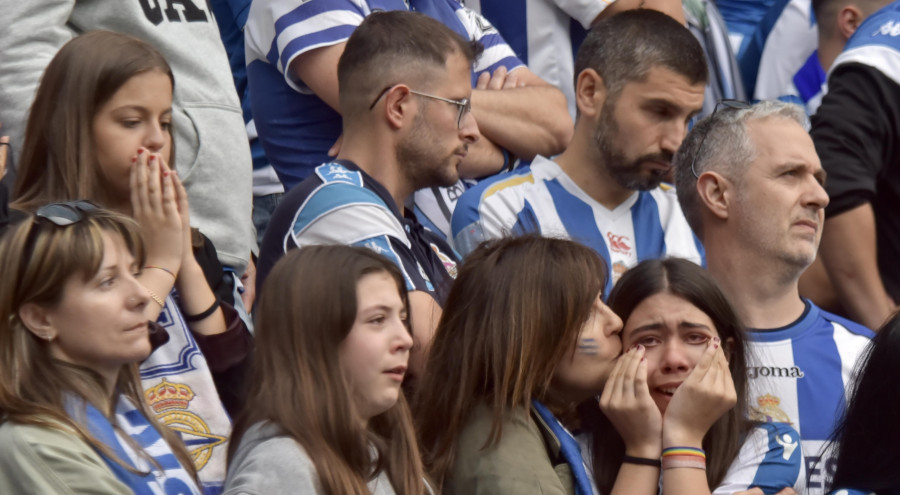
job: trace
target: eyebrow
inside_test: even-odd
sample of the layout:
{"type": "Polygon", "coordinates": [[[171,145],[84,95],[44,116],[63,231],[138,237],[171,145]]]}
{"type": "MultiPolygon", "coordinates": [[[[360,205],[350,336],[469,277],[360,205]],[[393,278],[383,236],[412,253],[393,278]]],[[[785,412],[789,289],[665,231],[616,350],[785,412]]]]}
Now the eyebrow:
{"type": "MultiPolygon", "coordinates": [[[[658,330],[665,327],[664,323],[660,322],[656,322],[638,327],[631,332],[632,336],[636,334],[641,333],[658,330]]],[[[704,329],[708,331],[712,331],[706,324],[683,321],[678,323],[678,329],[704,329]]]]}
{"type": "MultiPolygon", "coordinates": [[[[142,113],[149,113],[147,108],[139,105],[123,105],[125,106],[118,107],[113,110],[115,112],[126,111],[130,110],[135,111],[142,113]]],[[[171,107],[162,112],[162,115],[172,114],[172,109],[171,107]]]]}

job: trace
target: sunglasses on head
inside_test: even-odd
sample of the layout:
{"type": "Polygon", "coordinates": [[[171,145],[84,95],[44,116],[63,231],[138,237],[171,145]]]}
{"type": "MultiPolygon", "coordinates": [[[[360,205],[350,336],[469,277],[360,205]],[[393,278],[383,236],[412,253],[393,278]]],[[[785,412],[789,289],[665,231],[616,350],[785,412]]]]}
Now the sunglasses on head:
{"type": "Polygon", "coordinates": [[[58,226],[67,226],[78,222],[84,219],[85,213],[97,210],[100,207],[87,200],[76,200],[67,202],[53,203],[40,207],[35,213],[36,218],[40,218],[45,219],[58,226]]]}

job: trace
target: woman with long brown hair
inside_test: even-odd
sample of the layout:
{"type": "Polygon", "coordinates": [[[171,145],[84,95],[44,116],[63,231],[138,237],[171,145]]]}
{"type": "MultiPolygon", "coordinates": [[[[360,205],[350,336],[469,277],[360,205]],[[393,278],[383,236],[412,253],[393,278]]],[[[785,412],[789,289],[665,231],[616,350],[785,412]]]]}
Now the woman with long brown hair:
{"type": "Polygon", "coordinates": [[[610,386],[599,399],[606,417],[591,422],[594,474],[601,492],[606,494],[616,482],[615,473],[623,466],[633,463],[653,464],[661,468],[663,494],[738,494],[754,488],[768,494],[803,493],[805,486],[804,463],[796,430],[784,423],[754,423],[747,419],[748,376],[744,330],[736,312],[711,276],[702,267],[683,259],[646,260],[624,274],[610,293],[609,305],[625,322],[621,337],[627,352],[641,357],[640,364],[628,371],[622,362],[614,372],[609,384],[633,390],[637,400],[658,410],[654,423],[661,426],[661,435],[655,449],[640,456],[631,455],[622,439],[624,417],[610,410],[610,386]]]}
{"type": "Polygon", "coordinates": [[[157,423],[144,400],[137,365],[152,352],[151,335],[165,334],[150,323],[143,312],[151,300],[135,275],[142,265],[142,241],[136,223],[127,217],[99,209],[84,201],[43,206],[0,239],[0,348],[0,493],[75,493],[114,494],[131,493],[200,494],[192,461],[178,435],[157,423]]]}
{"type": "MultiPolygon", "coordinates": [[[[568,240],[525,236],[486,243],[471,253],[465,261],[448,298],[413,405],[426,467],[446,494],[501,494],[550,493],[590,495],[594,492],[589,470],[572,433],[580,427],[575,406],[596,396],[602,389],[621,349],[621,320],[603,303],[602,294],[608,275],[604,263],[592,249],[568,240]]],[[[641,480],[643,466],[629,466],[620,473],[624,486],[655,487],[656,481],[641,480]]],[[[631,446],[652,442],[657,432],[636,427],[631,446]]]]}
{"type": "Polygon", "coordinates": [[[391,261],[366,248],[343,246],[311,246],[290,252],[278,262],[266,280],[258,306],[252,383],[257,384],[248,396],[248,406],[235,424],[229,456],[229,471],[225,494],[254,494],[287,493],[344,495],[355,494],[393,494],[420,495],[428,491],[409,413],[401,388],[413,342],[408,319],[409,305],[405,283],[398,268],[391,261]]]}
{"type": "Polygon", "coordinates": [[[160,322],[171,339],[141,365],[144,392],[159,420],[198,438],[191,447],[201,479],[208,488],[219,489],[224,481],[227,441],[231,425],[230,415],[240,409],[242,382],[249,361],[251,336],[234,306],[241,301],[233,297],[233,275],[225,273],[210,241],[191,228],[190,207],[181,179],[170,165],[175,158],[172,128],[173,74],[167,62],[155,48],[137,38],[108,31],[93,31],[74,38],[59,50],[45,71],[31,108],[9,214],[14,221],[52,201],[88,200],[137,220],[146,243],[146,261],[138,277],[152,302],[142,308],[148,320],[160,322]],[[175,392],[186,399],[169,403],[164,397],[175,392]]]}

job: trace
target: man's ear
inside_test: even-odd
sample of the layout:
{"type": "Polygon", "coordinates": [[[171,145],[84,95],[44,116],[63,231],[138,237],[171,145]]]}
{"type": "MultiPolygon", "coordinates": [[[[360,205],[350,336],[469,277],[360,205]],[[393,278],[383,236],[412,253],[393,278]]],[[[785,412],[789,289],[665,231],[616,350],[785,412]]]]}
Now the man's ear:
{"type": "Polygon", "coordinates": [[[34,303],[26,303],[19,309],[18,314],[19,318],[28,330],[42,340],[52,341],[57,335],[57,330],[53,324],[50,313],[46,308],[34,303]]]}
{"type": "Polygon", "coordinates": [[[414,117],[414,109],[410,91],[408,87],[402,84],[399,84],[390,89],[385,95],[385,113],[388,123],[395,129],[399,129],[411,121],[410,119],[414,117]]]}
{"type": "Polygon", "coordinates": [[[696,185],[698,194],[701,202],[716,216],[724,220],[728,218],[729,208],[733,198],[734,191],[731,182],[717,172],[708,171],[701,173],[696,185]]]}
{"type": "Polygon", "coordinates": [[[837,13],[837,26],[839,31],[846,41],[853,35],[861,23],[865,20],[865,16],[861,10],[855,5],[846,5],[837,13]]]}
{"type": "Polygon", "coordinates": [[[581,114],[590,117],[594,117],[600,113],[607,96],[607,90],[603,78],[593,69],[588,68],[582,71],[577,78],[575,92],[575,97],[577,106],[581,114]]]}

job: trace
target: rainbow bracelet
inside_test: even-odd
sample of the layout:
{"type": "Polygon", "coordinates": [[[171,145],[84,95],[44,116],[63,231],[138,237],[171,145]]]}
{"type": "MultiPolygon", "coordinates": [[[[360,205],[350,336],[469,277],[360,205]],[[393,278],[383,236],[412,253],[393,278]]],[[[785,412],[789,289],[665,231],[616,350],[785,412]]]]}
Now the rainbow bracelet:
{"type": "Polygon", "coordinates": [[[663,449],[661,457],[662,465],[663,470],[675,468],[685,468],[706,469],[706,457],[705,452],[701,449],[689,447],[672,447],[663,449]]]}

